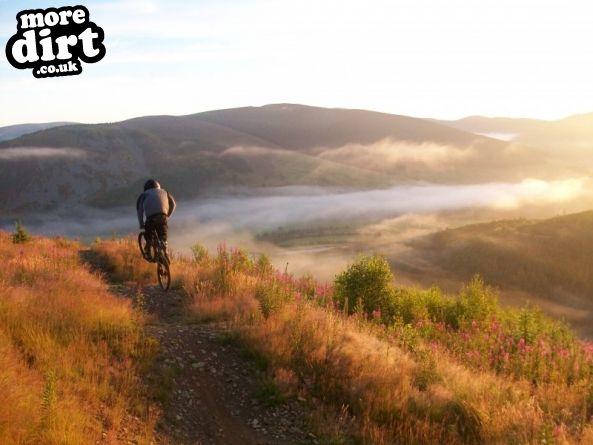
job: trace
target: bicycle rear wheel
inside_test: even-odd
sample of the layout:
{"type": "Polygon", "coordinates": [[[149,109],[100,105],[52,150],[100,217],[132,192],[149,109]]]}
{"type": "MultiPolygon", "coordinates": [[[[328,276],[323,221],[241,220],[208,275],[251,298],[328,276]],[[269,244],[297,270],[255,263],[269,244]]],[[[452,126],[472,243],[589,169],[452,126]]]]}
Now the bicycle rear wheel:
{"type": "Polygon", "coordinates": [[[157,276],[159,284],[161,289],[165,291],[169,289],[171,280],[170,270],[169,265],[167,260],[159,256],[157,264],[157,276]]]}

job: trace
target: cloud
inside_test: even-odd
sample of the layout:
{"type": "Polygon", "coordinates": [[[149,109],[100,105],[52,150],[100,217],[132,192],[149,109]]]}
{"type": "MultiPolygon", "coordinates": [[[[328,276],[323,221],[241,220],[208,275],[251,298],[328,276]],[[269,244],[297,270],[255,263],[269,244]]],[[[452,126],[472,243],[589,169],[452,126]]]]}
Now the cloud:
{"type": "Polygon", "coordinates": [[[387,241],[390,243],[403,241],[412,238],[420,236],[439,230],[446,229],[450,224],[450,219],[442,216],[436,213],[428,213],[424,214],[406,214],[392,218],[388,218],[366,226],[359,231],[361,235],[371,240],[375,240],[380,243],[384,243],[387,241]],[[388,240],[383,236],[389,233],[388,240]]]}
{"type": "Polygon", "coordinates": [[[288,150],[280,149],[272,149],[263,147],[253,146],[233,146],[222,151],[218,156],[238,156],[259,157],[263,157],[275,154],[283,153],[289,155],[295,153],[288,150]]]}
{"type": "MultiPolygon", "coordinates": [[[[351,221],[360,218],[377,221],[409,215],[432,215],[442,212],[456,211],[479,208],[492,210],[513,208],[522,204],[556,204],[582,198],[587,192],[584,178],[571,178],[548,182],[536,179],[527,179],[518,183],[496,183],[469,185],[407,185],[378,190],[360,191],[339,191],[316,187],[289,187],[269,188],[260,191],[246,190],[243,195],[221,196],[203,198],[193,201],[179,201],[178,209],[172,219],[172,225],[188,232],[201,231],[199,238],[216,238],[218,242],[228,234],[242,233],[241,239],[248,240],[250,234],[277,228],[281,226],[288,227],[326,221],[351,221]]],[[[81,208],[75,213],[69,212],[68,217],[53,220],[45,215],[38,222],[33,224],[38,232],[47,234],[58,233],[75,236],[134,232],[137,228],[136,214],[128,208],[107,211],[81,208]]],[[[421,225],[433,226],[433,216],[423,216],[421,225]]],[[[406,219],[398,219],[398,224],[409,225],[411,216],[406,219]]],[[[415,225],[419,220],[414,216],[415,225]]]]}
{"type": "Polygon", "coordinates": [[[584,194],[587,178],[583,177],[579,178],[571,178],[563,180],[549,181],[545,181],[537,179],[526,179],[514,187],[510,190],[503,191],[500,197],[493,202],[495,208],[510,209],[517,208],[523,205],[530,204],[552,204],[565,202],[573,200],[584,194]]]}
{"type": "Polygon", "coordinates": [[[508,208],[508,204],[551,204],[565,202],[579,198],[586,192],[583,177],[549,182],[536,179],[527,179],[518,183],[494,183],[470,185],[409,185],[371,191],[337,191],[314,187],[284,187],[266,190],[265,195],[227,196],[214,197],[181,204],[175,218],[188,226],[206,223],[222,223],[236,230],[254,231],[273,229],[277,227],[311,223],[318,221],[344,221],[359,218],[375,218],[380,219],[409,214],[427,214],[472,208],[508,208]]]}
{"type": "Polygon", "coordinates": [[[504,141],[510,141],[514,140],[517,136],[517,133],[492,132],[474,132],[475,134],[504,141]]]}
{"type": "Polygon", "coordinates": [[[114,2],[107,2],[93,6],[93,10],[104,12],[123,14],[131,14],[152,15],[159,12],[162,8],[158,2],[149,0],[122,0],[114,2]]]}
{"type": "Polygon", "coordinates": [[[68,159],[83,158],[87,155],[83,150],[72,148],[62,148],[40,147],[17,147],[11,148],[0,149],[0,161],[8,161],[35,158],[64,158],[68,159]]]}
{"type": "Polygon", "coordinates": [[[475,151],[471,148],[459,148],[433,143],[422,143],[418,144],[401,141],[395,141],[388,138],[370,145],[354,144],[348,144],[338,148],[330,149],[322,149],[318,156],[323,159],[347,163],[352,165],[361,166],[377,170],[388,170],[395,167],[410,164],[421,164],[427,167],[434,168],[461,162],[469,159],[475,155],[475,151]]]}
{"type": "MultiPolygon", "coordinates": [[[[382,252],[392,252],[408,239],[456,224],[471,222],[476,209],[494,219],[501,211],[521,205],[554,204],[582,199],[588,191],[583,177],[547,182],[530,178],[517,183],[497,183],[470,185],[422,185],[400,186],[382,190],[360,191],[339,191],[315,187],[289,187],[271,188],[260,191],[246,190],[243,196],[219,196],[190,201],[178,200],[178,209],[170,220],[170,244],[178,252],[189,254],[189,247],[198,241],[215,253],[217,244],[226,241],[228,245],[242,247],[253,253],[265,252],[270,255],[276,266],[282,268],[289,262],[289,271],[298,274],[310,272],[322,279],[329,280],[355,256],[357,251],[375,249],[382,252]],[[353,243],[295,248],[283,248],[255,239],[255,234],[281,227],[311,227],[318,223],[328,222],[332,225],[352,222],[363,219],[363,225],[353,243]],[[472,212],[457,218],[450,215],[472,212]]],[[[126,208],[107,210],[83,208],[70,209],[64,214],[45,214],[22,221],[31,232],[49,235],[64,235],[90,241],[97,236],[109,237],[136,233],[138,229],[134,209],[126,208]]],[[[13,230],[12,221],[7,221],[4,230],[13,230]]]]}

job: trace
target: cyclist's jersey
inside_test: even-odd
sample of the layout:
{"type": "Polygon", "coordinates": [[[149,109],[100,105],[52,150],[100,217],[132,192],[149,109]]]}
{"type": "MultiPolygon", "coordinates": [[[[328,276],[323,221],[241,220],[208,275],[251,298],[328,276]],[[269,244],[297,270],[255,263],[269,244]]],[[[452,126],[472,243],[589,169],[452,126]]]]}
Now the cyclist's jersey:
{"type": "Polygon", "coordinates": [[[171,216],[175,209],[176,203],[173,197],[165,190],[161,188],[153,188],[145,191],[139,196],[136,204],[138,220],[141,226],[143,223],[143,216],[145,215],[147,219],[155,215],[163,214],[168,217],[171,216]]]}

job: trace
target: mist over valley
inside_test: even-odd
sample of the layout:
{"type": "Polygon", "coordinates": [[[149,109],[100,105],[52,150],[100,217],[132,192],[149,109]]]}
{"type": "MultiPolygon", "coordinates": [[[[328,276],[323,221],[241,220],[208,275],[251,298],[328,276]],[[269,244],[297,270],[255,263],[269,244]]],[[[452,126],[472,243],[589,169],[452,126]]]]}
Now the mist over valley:
{"type": "MultiPolygon", "coordinates": [[[[116,123],[91,125],[68,124],[45,129],[32,126],[30,132],[0,143],[0,181],[7,192],[0,199],[5,212],[1,219],[3,230],[12,230],[17,219],[34,233],[79,238],[88,240],[136,233],[137,227],[134,205],[146,177],[156,177],[178,200],[178,209],[170,222],[170,244],[177,253],[190,256],[190,246],[198,242],[214,253],[219,243],[244,247],[254,254],[266,252],[278,268],[328,281],[360,254],[378,253],[388,257],[400,282],[418,286],[438,285],[450,291],[456,291],[475,272],[489,278],[489,283],[500,287],[507,302],[520,305],[528,299],[575,320],[565,305],[554,303],[562,291],[533,293],[526,286],[512,286],[479,264],[460,273],[444,270],[427,244],[433,234],[470,224],[516,218],[543,219],[593,208],[591,178],[592,159],[586,155],[588,131],[576,132],[570,140],[563,137],[575,124],[575,118],[556,122],[504,119],[470,118],[458,121],[436,121],[357,110],[331,109],[285,104],[205,112],[187,116],[149,116],[116,123]],[[543,128],[549,133],[556,129],[557,137],[539,145],[532,135],[543,128]]],[[[550,286],[564,289],[560,275],[550,286]]],[[[458,257],[471,254],[457,250],[458,257]]]]}

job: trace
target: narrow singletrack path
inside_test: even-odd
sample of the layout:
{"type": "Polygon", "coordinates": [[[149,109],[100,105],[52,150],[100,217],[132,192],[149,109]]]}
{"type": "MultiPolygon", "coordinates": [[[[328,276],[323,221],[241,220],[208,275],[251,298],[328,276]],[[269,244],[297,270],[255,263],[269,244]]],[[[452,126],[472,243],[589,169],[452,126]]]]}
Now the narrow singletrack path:
{"type": "MultiPolygon", "coordinates": [[[[263,445],[314,444],[319,442],[314,435],[307,432],[305,407],[302,402],[293,399],[271,404],[264,398],[255,396],[261,391],[262,374],[254,362],[246,359],[240,349],[227,341],[228,333],[224,328],[216,324],[190,323],[184,315],[186,302],[183,293],[175,290],[163,291],[156,285],[137,287],[132,284],[111,284],[111,292],[133,300],[138,308],[147,314],[146,334],[158,340],[161,349],[155,364],[156,379],[148,378],[147,385],[158,385],[157,392],[162,393],[159,426],[154,440],[154,444],[205,445],[263,445]]],[[[97,271],[101,272],[101,264],[91,251],[82,251],[81,258],[97,271]]],[[[119,440],[123,443],[137,443],[129,438],[134,429],[134,424],[122,426],[119,440]]]]}

